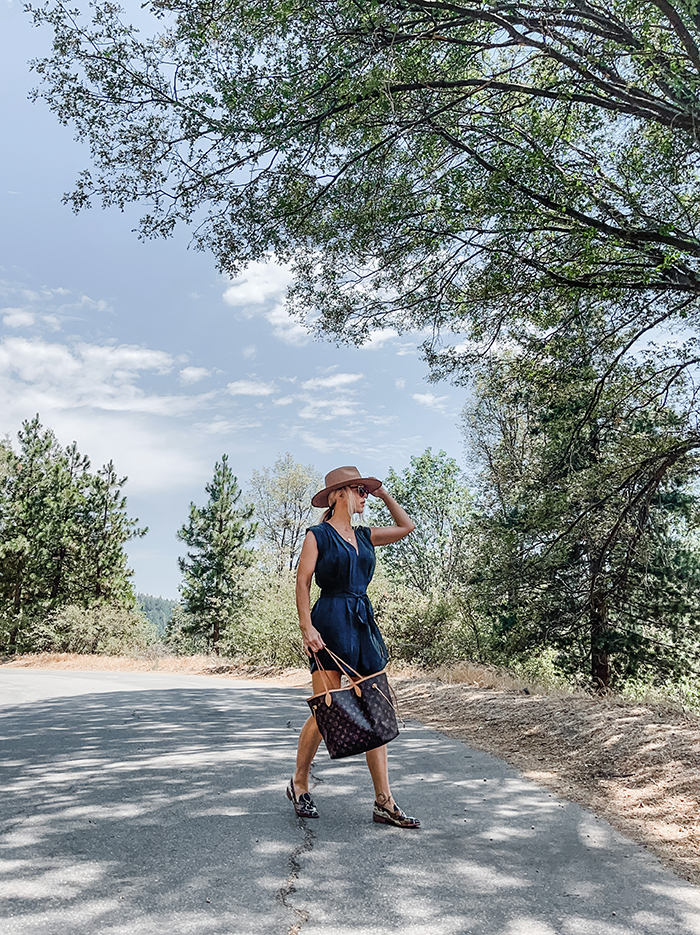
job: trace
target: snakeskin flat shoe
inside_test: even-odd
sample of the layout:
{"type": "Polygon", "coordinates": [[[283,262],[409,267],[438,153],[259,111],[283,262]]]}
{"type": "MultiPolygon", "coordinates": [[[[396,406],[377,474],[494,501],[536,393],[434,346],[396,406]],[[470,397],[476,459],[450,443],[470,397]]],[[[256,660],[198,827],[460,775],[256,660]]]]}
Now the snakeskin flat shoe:
{"type": "Polygon", "coordinates": [[[293,803],[297,816],[303,818],[318,818],[319,814],[311,796],[308,792],[302,793],[297,797],[294,787],[293,778],[291,778],[286,790],[286,794],[289,800],[293,803]]]}
{"type": "Polygon", "coordinates": [[[388,809],[375,801],[373,811],[373,821],[377,823],[389,824],[408,829],[419,829],[421,825],[420,820],[406,815],[399,807],[395,805],[394,809],[388,809]]]}

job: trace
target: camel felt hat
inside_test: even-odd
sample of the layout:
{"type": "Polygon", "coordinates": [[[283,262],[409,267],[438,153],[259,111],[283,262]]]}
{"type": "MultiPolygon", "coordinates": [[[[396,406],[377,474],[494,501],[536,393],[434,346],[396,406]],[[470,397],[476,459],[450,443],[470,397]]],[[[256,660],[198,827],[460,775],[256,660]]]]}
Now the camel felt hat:
{"type": "Polygon", "coordinates": [[[328,507],[328,493],[349,486],[363,485],[371,494],[382,486],[382,481],[374,477],[362,477],[355,466],[344,466],[329,472],[325,477],[326,486],[313,497],[312,502],[313,507],[328,507]]]}

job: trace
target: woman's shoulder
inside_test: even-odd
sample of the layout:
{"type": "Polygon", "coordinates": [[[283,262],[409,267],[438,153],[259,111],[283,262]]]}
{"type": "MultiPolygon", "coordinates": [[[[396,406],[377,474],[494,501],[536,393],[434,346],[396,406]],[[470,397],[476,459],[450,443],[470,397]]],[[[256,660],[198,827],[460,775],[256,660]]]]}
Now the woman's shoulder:
{"type": "Polygon", "coordinates": [[[371,545],[371,540],[372,528],[368,526],[359,526],[355,528],[356,535],[360,536],[367,542],[371,545]]]}
{"type": "Polygon", "coordinates": [[[306,528],[306,533],[312,533],[318,542],[319,541],[328,535],[328,523],[320,523],[306,528]]]}

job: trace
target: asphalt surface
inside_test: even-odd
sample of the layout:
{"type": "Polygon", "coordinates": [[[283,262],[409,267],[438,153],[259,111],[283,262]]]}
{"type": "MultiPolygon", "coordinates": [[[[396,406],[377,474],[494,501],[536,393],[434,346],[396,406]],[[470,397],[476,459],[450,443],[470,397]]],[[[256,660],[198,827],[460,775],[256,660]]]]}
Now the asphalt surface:
{"type": "Polygon", "coordinates": [[[425,823],[418,833],[371,823],[372,789],[363,758],[332,762],[321,748],[314,770],[319,821],[298,820],[283,793],[294,762],[296,736],[307,714],[303,691],[191,676],[0,669],[0,934],[9,935],[397,935],[700,935],[700,891],[665,871],[647,851],[623,838],[603,821],[526,780],[504,763],[412,722],[389,749],[396,800],[425,823]]]}

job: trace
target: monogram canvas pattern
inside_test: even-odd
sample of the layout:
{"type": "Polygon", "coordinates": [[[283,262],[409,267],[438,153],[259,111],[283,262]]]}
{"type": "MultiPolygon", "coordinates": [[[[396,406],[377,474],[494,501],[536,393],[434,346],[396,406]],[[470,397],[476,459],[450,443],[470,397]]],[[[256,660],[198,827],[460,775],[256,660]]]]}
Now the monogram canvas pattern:
{"type": "Polygon", "coordinates": [[[390,701],[390,690],[386,674],[379,672],[357,682],[362,694],[358,697],[353,687],[331,691],[331,707],[327,706],[324,693],[313,697],[308,702],[331,758],[335,759],[354,755],[383,745],[394,739],[399,732],[395,711],[390,701]]]}

